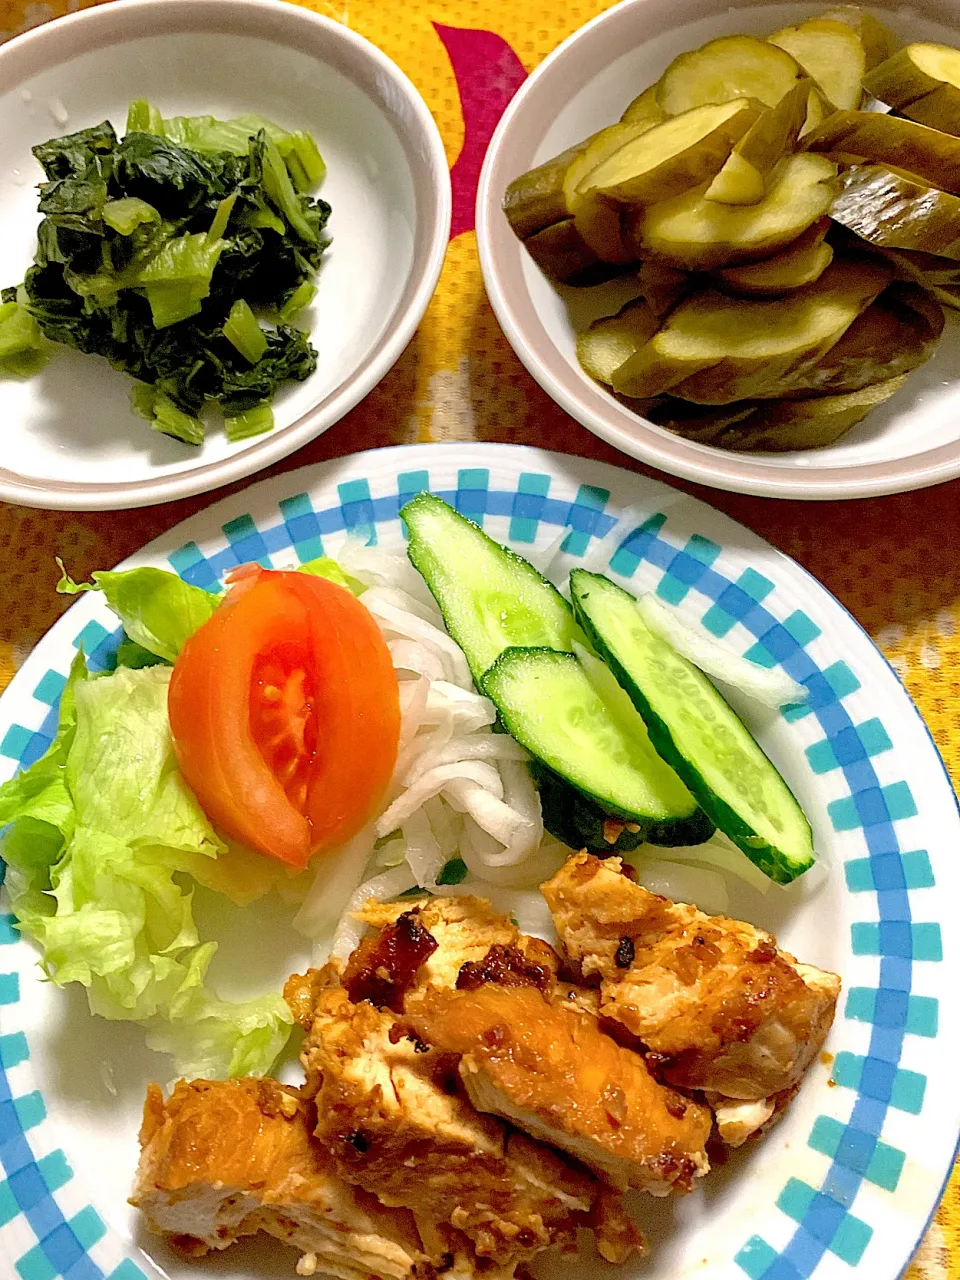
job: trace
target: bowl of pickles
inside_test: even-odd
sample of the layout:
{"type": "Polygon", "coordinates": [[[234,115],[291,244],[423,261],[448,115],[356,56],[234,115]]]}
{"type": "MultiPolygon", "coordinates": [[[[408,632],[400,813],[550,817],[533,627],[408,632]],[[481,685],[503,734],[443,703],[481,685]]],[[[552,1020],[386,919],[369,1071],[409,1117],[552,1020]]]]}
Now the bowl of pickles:
{"type": "Polygon", "coordinates": [[[542,64],[513,100],[490,146],[478,194],[478,246],[488,294],[510,342],[537,381],[575,418],[624,451],[676,475],[737,491],[800,498],[859,497],[921,487],[960,475],[960,31],[950,25],[951,11],[767,5],[713,11],[693,0],[627,0],[581,29],[542,64]]]}

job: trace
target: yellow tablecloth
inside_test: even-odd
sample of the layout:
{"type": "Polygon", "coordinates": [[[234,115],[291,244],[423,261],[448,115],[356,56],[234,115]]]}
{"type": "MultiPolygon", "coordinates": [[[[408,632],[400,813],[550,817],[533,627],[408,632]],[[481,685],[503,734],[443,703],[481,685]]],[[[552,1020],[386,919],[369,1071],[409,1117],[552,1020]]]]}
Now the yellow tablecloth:
{"type": "MultiPolygon", "coordinates": [[[[371,447],[417,441],[482,439],[532,444],[611,462],[641,472],[648,470],[602,443],[564,414],[526,374],[500,331],[483,291],[472,227],[473,193],[485,145],[499,112],[527,73],[568,34],[609,6],[607,0],[401,0],[308,0],[307,6],[348,25],[384,49],[418,86],[440,126],[454,178],[454,231],[438,290],[416,336],[396,366],[368,399],[325,435],[272,470],[277,472],[371,447]]],[[[673,481],[740,520],[804,565],[840,599],[873,636],[899,673],[929,725],[956,786],[960,779],[960,481],[922,492],[867,501],[806,504],[731,495],[673,481]]],[[[139,511],[65,515],[0,505],[0,690],[68,602],[53,593],[56,554],[64,555],[76,577],[115,563],[225,491],[139,511]]],[[[960,1280],[960,1175],[956,1169],[943,1202],[907,1280],[960,1280]]],[[[87,0],[0,0],[0,39],[78,8],[87,0]]]]}

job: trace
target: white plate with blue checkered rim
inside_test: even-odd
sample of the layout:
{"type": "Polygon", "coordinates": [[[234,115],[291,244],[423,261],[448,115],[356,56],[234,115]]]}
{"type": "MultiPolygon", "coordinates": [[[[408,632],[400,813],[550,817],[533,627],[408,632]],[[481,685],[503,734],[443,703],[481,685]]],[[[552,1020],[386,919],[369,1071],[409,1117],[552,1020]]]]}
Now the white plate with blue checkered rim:
{"type": "MultiPolygon", "coordinates": [[[[823,865],[790,889],[761,896],[733,885],[730,911],[771,929],[802,959],[840,972],[845,989],[827,1048],[778,1129],[730,1158],[692,1196],[665,1204],[645,1198],[639,1214],[651,1237],[651,1257],[625,1273],[663,1280],[846,1280],[850,1275],[895,1280],[921,1239],[953,1161],[960,1122],[960,1093],[956,1088],[960,938],[944,919],[958,898],[960,822],[952,789],[922,720],[883,657],[849,614],[799,566],[715,510],[658,482],[602,464],[521,447],[459,444],[411,446],[365,453],[264,481],[186,521],[124,563],[157,563],[206,588],[219,583],[231,567],[252,559],[277,568],[336,551],[349,531],[401,548],[400,505],[429,486],[518,552],[545,546],[567,527],[563,555],[572,566],[619,523],[608,571],[633,589],[653,590],[744,653],[769,666],[778,664],[811,690],[805,707],[776,713],[738,707],[794,789],[812,822],[823,865]]],[[[42,982],[32,947],[19,940],[8,912],[0,923],[0,1274],[25,1280],[135,1280],[162,1275],[240,1277],[292,1274],[293,1258],[271,1243],[239,1247],[191,1268],[146,1234],[126,1201],[137,1156],[138,1113],[147,1079],[164,1077],[166,1062],[145,1050],[139,1028],[90,1018],[80,993],[42,982]]],[[[97,597],[85,596],[70,608],[30,655],[0,702],[0,780],[43,753],[56,722],[56,705],[74,650],[82,644],[93,666],[109,666],[118,640],[116,621],[97,597]]],[[[225,912],[198,904],[200,928],[222,942],[215,964],[226,995],[240,995],[253,965],[261,989],[273,987],[308,958],[288,930],[289,914],[278,904],[225,912]]],[[[593,1259],[548,1268],[574,1277],[606,1267],[593,1259]]]]}

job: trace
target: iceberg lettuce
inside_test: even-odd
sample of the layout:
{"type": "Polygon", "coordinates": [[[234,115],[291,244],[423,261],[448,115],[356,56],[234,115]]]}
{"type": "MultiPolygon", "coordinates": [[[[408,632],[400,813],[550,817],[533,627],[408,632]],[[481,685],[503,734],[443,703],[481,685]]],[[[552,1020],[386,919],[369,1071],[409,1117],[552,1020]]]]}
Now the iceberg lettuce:
{"type": "MultiPolygon", "coordinates": [[[[0,825],[8,824],[2,851],[8,866],[7,889],[22,931],[39,943],[44,971],[58,986],[77,981],[86,988],[91,1011],[103,1017],[148,1023],[151,1043],[174,1054],[179,1072],[215,1076],[265,1073],[285,1044],[293,1019],[279,994],[236,1004],[221,1000],[205,986],[205,975],[217,944],[198,939],[187,872],[199,863],[216,860],[227,851],[176,768],[167,714],[170,667],[124,668],[92,679],[78,656],[64,692],[57,738],[39,761],[0,788],[0,825]]],[[[145,624],[139,632],[158,643],[158,633],[145,624]]],[[[160,626],[169,653],[173,632],[160,626]]]]}

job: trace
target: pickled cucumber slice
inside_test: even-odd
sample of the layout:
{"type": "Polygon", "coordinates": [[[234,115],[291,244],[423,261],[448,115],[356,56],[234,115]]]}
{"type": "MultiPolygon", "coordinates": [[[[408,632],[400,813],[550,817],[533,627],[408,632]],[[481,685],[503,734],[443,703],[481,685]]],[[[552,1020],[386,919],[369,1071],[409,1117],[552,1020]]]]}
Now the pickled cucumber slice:
{"type": "Polygon", "coordinates": [[[757,413],[758,402],[750,401],[715,407],[697,405],[672,397],[666,397],[646,414],[652,422],[698,443],[710,444],[715,443],[727,427],[748,421],[757,413]]]}
{"type": "Polygon", "coordinates": [[[956,136],[960,134],[960,50],[944,45],[931,43],[916,43],[907,46],[874,69],[865,79],[865,89],[875,97],[913,120],[956,136]]]}
{"type": "Polygon", "coordinates": [[[666,118],[666,114],[661,108],[657,99],[657,85],[652,85],[631,101],[621,116],[621,123],[660,123],[666,118]]]}
{"type": "Polygon", "coordinates": [[[680,54],[668,67],[657,86],[657,102],[668,115],[677,115],[699,106],[727,102],[739,98],[752,98],[772,107],[790,90],[802,74],[799,65],[791,55],[764,41],[748,35],[732,35],[718,38],[691,52],[680,54]]]}
{"type": "Polygon", "coordinates": [[[769,37],[771,43],[789,53],[806,73],[814,79],[834,106],[843,109],[853,109],[860,105],[863,95],[863,79],[866,72],[866,53],[860,36],[852,26],[844,22],[821,17],[813,19],[796,26],[784,28],[769,37]]]}
{"type": "MultiPolygon", "coordinates": [[[[744,98],[718,105],[699,107],[647,129],[629,141],[591,172],[578,189],[578,195],[585,197],[597,195],[629,204],[646,204],[671,197],[715,176],[729,155],[734,144],[750,127],[760,112],[758,105],[744,98]]],[[[621,125],[624,130],[639,126],[621,125]]]]}
{"type": "Polygon", "coordinates": [[[808,117],[811,81],[800,81],[773,107],[766,109],[735,145],[728,159],[705,193],[706,199],[734,205],[757,204],[765,195],[767,177],[779,161],[792,150],[808,117]]]}
{"type": "Polygon", "coordinates": [[[632,124],[618,123],[602,130],[594,136],[587,147],[570,162],[563,179],[563,195],[567,211],[573,217],[575,227],[585,242],[601,260],[616,264],[627,264],[633,259],[625,244],[620,230],[620,208],[596,193],[583,194],[579,189],[596,169],[628,143],[653,128],[656,122],[651,120],[632,124]]]}
{"type": "Polygon", "coordinates": [[[829,208],[831,218],[871,244],[884,248],[914,250],[960,260],[960,199],[952,195],[879,165],[857,165],[846,170],[840,177],[840,191],[829,208]]]}
{"type": "Polygon", "coordinates": [[[594,379],[609,385],[614,371],[646,343],[659,326],[659,319],[643,299],[636,299],[626,304],[617,314],[594,321],[586,332],[578,336],[577,353],[581,366],[594,379]]]}
{"type": "Polygon", "coordinates": [[[845,5],[824,12],[820,18],[844,22],[853,27],[859,36],[863,46],[868,70],[872,69],[890,57],[895,51],[896,43],[892,34],[881,22],[868,11],[854,5],[845,5]]]}
{"type": "Polygon", "coordinates": [[[960,309],[960,263],[936,256],[915,251],[884,249],[883,253],[893,265],[899,279],[916,283],[942,305],[955,309],[960,309]]]}
{"type": "Polygon", "coordinates": [[[847,394],[910,372],[919,367],[932,356],[944,327],[944,314],[941,306],[926,290],[912,283],[894,282],[853,322],[840,339],[815,365],[784,380],[779,395],[847,394]]]}
{"type": "Polygon", "coordinates": [[[825,218],[816,223],[800,236],[783,252],[760,262],[727,269],[717,273],[717,283],[722,290],[736,296],[751,297],[777,296],[812,283],[819,278],[833,260],[834,252],[831,246],[824,241],[831,220],[825,218]]]}
{"type": "Polygon", "coordinates": [[[808,151],[834,152],[893,167],[918,176],[943,191],[960,194],[960,139],[913,121],[874,112],[837,110],[802,141],[808,151]]]}
{"type": "Polygon", "coordinates": [[[564,193],[564,178],[571,162],[584,152],[589,144],[588,139],[520,176],[510,183],[504,196],[502,207],[516,235],[523,239],[569,216],[564,193]]]}
{"type": "Polygon", "coordinates": [[[731,425],[719,433],[714,442],[721,447],[740,452],[783,452],[822,448],[834,443],[854,426],[865,419],[871,410],[890,399],[905,383],[907,375],[903,374],[848,394],[800,400],[787,400],[761,405],[744,423],[731,425]]]}
{"type": "Polygon", "coordinates": [[[636,274],[641,294],[657,317],[661,317],[668,313],[678,302],[696,287],[696,283],[688,272],[676,269],[654,259],[648,259],[639,264],[636,274]]]}
{"type": "Polygon", "coordinates": [[[597,283],[611,275],[616,269],[604,266],[577,230],[572,217],[554,223],[526,239],[523,244],[534,261],[547,276],[561,283],[597,283]]]}
{"type": "Polygon", "coordinates": [[[777,300],[737,300],[710,289],[698,292],[679,304],[648,343],[615,372],[612,385],[621,394],[641,398],[669,392],[700,404],[726,404],[776,393],[790,376],[824,356],[859,315],[892,280],[892,268],[875,260],[834,261],[815,283],[777,300]]]}
{"type": "Polygon", "coordinates": [[[821,155],[799,154],[785,158],[773,172],[765,197],[755,205],[732,206],[705,199],[705,186],[627,216],[624,234],[632,240],[639,256],[651,254],[677,269],[710,270],[764,259],[782,251],[828,211],[835,192],[836,165],[821,155]]]}

